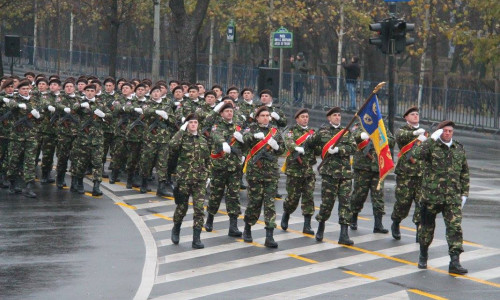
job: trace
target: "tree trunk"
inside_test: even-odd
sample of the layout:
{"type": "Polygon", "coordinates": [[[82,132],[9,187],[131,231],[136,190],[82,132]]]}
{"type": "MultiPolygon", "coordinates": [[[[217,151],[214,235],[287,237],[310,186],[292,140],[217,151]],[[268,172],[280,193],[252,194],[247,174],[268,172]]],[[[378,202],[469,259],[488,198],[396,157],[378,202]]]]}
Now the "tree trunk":
{"type": "Polygon", "coordinates": [[[118,0],[113,0],[111,5],[110,26],[110,38],[109,61],[109,76],[114,77],[116,76],[116,62],[118,43],[118,32],[120,24],[118,17],[118,0]]]}

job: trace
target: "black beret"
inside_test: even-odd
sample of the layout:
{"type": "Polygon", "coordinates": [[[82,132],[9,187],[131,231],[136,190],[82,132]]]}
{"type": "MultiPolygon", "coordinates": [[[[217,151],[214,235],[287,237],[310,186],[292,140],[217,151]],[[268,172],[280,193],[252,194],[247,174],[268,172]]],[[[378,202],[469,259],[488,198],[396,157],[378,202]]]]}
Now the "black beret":
{"type": "Polygon", "coordinates": [[[37,79],[35,83],[37,87],[40,82],[45,82],[46,84],[50,84],[49,83],[48,79],[44,77],[41,77],[37,79]]]}
{"type": "Polygon", "coordinates": [[[183,90],[182,86],[179,85],[177,86],[174,88],[173,87],[172,93],[175,93],[175,91],[180,89],[182,92],[183,90]]]}
{"type": "Polygon", "coordinates": [[[92,89],[96,90],[96,85],[91,83],[91,84],[86,85],[84,89],[85,90],[92,89]]]}
{"type": "Polygon", "coordinates": [[[122,84],[121,88],[122,90],[124,86],[127,86],[131,88],[132,89],[133,89],[133,85],[131,83],[127,82],[126,82],[122,84]]]}
{"type": "Polygon", "coordinates": [[[140,83],[136,85],[134,91],[134,92],[140,87],[144,88],[145,89],[146,89],[146,85],[144,83],[140,83]]]}
{"type": "Polygon", "coordinates": [[[87,79],[85,78],[78,78],[78,80],[76,82],[77,84],[81,82],[85,83],[86,85],[87,83],[87,79]]]}
{"type": "Polygon", "coordinates": [[[28,73],[27,71],[24,75],[24,77],[30,76],[35,77],[35,73],[34,73],[30,71],[28,73]]]}
{"type": "Polygon", "coordinates": [[[186,118],[185,121],[186,122],[187,122],[191,120],[198,120],[198,115],[194,113],[189,114],[186,118]]]}
{"type": "Polygon", "coordinates": [[[242,91],[240,92],[240,96],[243,96],[244,92],[249,91],[253,94],[253,90],[250,88],[246,88],[242,89],[242,91]]]}
{"type": "Polygon", "coordinates": [[[204,95],[205,99],[208,95],[212,95],[215,99],[217,97],[215,93],[216,92],[214,92],[211,90],[207,91],[206,91],[204,95]]]}
{"type": "Polygon", "coordinates": [[[419,112],[419,110],[417,106],[413,106],[411,107],[405,112],[403,116],[405,117],[409,114],[413,112],[419,112]]]}
{"type": "Polygon", "coordinates": [[[62,84],[63,90],[67,84],[73,84],[74,87],[75,83],[75,82],[71,80],[67,80],[62,84]]]}
{"type": "Polygon", "coordinates": [[[3,84],[2,83],[1,90],[2,90],[9,86],[14,85],[14,80],[10,78],[8,79],[6,79],[3,84]]]}
{"type": "Polygon", "coordinates": [[[239,90],[236,86],[232,86],[230,87],[229,87],[226,93],[227,94],[229,94],[230,91],[235,90],[236,90],[237,93],[239,90]]]}
{"type": "Polygon", "coordinates": [[[232,97],[228,96],[224,96],[221,100],[222,101],[229,100],[233,102],[234,102],[234,99],[232,97]]]}
{"type": "Polygon", "coordinates": [[[219,113],[221,113],[226,109],[233,109],[234,111],[234,106],[230,103],[226,103],[223,105],[222,106],[219,111],[219,113]]]}
{"type": "Polygon", "coordinates": [[[104,79],[103,83],[104,85],[108,82],[110,82],[114,85],[116,85],[116,83],[114,79],[115,78],[109,77],[108,77],[104,79]]]}
{"type": "Polygon", "coordinates": [[[221,86],[216,84],[217,85],[213,85],[211,89],[212,90],[214,90],[216,88],[220,89],[222,92],[222,87],[221,86]]]}
{"type": "Polygon", "coordinates": [[[262,90],[259,94],[259,96],[260,98],[263,94],[267,94],[272,97],[273,96],[271,90],[267,89],[262,90]]]}
{"type": "Polygon", "coordinates": [[[199,87],[196,85],[190,85],[188,89],[188,91],[193,90],[199,91],[199,87]]]}
{"type": "Polygon", "coordinates": [[[150,94],[151,93],[155,90],[160,90],[161,92],[161,87],[158,85],[153,86],[150,90],[150,94]]]}
{"type": "Polygon", "coordinates": [[[441,129],[447,126],[451,126],[451,127],[455,128],[455,123],[453,121],[449,120],[445,120],[445,121],[440,122],[437,127],[436,129],[441,129]]]}
{"type": "Polygon", "coordinates": [[[257,109],[255,113],[255,117],[258,117],[260,114],[261,113],[264,111],[270,112],[269,111],[269,110],[267,106],[261,106],[258,108],[257,109]]]}
{"type": "Polygon", "coordinates": [[[17,87],[19,89],[24,86],[30,86],[31,88],[31,82],[28,80],[23,80],[21,81],[20,81],[17,87]]]}
{"type": "Polygon", "coordinates": [[[49,86],[50,85],[53,83],[58,83],[56,84],[61,85],[62,83],[60,79],[56,78],[53,79],[52,78],[49,82],[49,86]]]}
{"type": "Polygon", "coordinates": [[[334,113],[341,113],[341,108],[339,107],[332,107],[331,109],[327,111],[326,115],[327,117],[334,113]]]}
{"type": "Polygon", "coordinates": [[[299,117],[300,115],[305,113],[309,113],[309,110],[306,108],[302,108],[300,109],[295,113],[294,117],[295,119],[299,117]]]}

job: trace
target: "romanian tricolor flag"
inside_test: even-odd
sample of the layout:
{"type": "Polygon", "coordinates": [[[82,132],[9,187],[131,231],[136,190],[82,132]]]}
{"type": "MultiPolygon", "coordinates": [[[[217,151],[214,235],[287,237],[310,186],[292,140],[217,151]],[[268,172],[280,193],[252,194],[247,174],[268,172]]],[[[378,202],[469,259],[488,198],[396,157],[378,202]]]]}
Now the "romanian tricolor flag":
{"type": "Polygon", "coordinates": [[[368,133],[373,143],[373,146],[377,154],[379,165],[379,183],[394,169],[394,164],[388,143],[388,140],[386,130],[380,110],[377,95],[373,94],[364,107],[357,114],[365,131],[368,133]]]}

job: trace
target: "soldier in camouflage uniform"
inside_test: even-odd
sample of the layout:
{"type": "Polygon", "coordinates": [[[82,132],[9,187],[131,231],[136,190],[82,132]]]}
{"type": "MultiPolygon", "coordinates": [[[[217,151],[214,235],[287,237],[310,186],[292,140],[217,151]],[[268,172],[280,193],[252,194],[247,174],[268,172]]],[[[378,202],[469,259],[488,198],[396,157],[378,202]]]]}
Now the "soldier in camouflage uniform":
{"type": "MultiPolygon", "coordinates": [[[[104,166],[107,159],[108,151],[111,155],[111,151],[113,147],[114,139],[114,130],[117,122],[115,118],[112,118],[111,123],[104,125],[104,141],[102,162],[103,166],[103,178],[107,178],[108,176],[104,171],[104,166]]],[[[107,77],[103,82],[105,90],[101,96],[101,101],[111,110],[114,102],[118,100],[119,94],[115,90],[115,81],[112,77],[107,77]]]]}
{"type": "MultiPolygon", "coordinates": [[[[388,230],[384,228],[382,221],[382,217],[385,213],[384,206],[384,194],[383,190],[384,186],[383,181],[379,183],[379,170],[378,157],[368,134],[364,131],[362,127],[358,125],[357,129],[352,133],[357,143],[357,150],[354,155],[353,159],[354,181],[353,193],[351,197],[351,204],[352,218],[350,226],[352,230],[357,230],[357,223],[358,215],[361,211],[370,191],[373,213],[375,221],[373,232],[387,234],[388,230]]],[[[387,130],[388,142],[390,148],[394,147],[395,141],[393,135],[387,130]]]]}
{"type": "Polygon", "coordinates": [[[13,194],[16,193],[15,188],[15,180],[18,173],[18,166],[22,166],[23,173],[26,186],[22,191],[23,195],[34,199],[36,195],[33,191],[35,176],[35,159],[38,133],[39,129],[33,119],[41,119],[40,108],[39,104],[29,95],[31,87],[31,83],[26,80],[20,82],[18,86],[19,94],[12,99],[8,98],[7,104],[12,113],[11,119],[12,128],[10,134],[10,140],[8,148],[8,161],[6,167],[7,171],[6,175],[10,183],[9,193],[13,194]]]}
{"type": "Polygon", "coordinates": [[[107,107],[101,102],[96,100],[95,96],[96,92],[96,88],[94,84],[89,84],[84,89],[85,97],[81,102],[73,104],[72,110],[75,110],[80,124],[74,144],[70,155],[72,163],[72,176],[76,177],[77,187],[78,194],[84,194],[83,179],[88,166],[91,165],[92,175],[92,179],[94,183],[92,194],[94,196],[101,196],[100,185],[102,178],[102,157],[104,138],[103,131],[104,123],[109,122],[111,117],[111,113],[107,107]]]}
{"type": "MultiPolygon", "coordinates": [[[[239,180],[243,155],[241,151],[241,147],[243,143],[243,139],[240,126],[233,122],[233,116],[234,108],[232,104],[224,103],[220,108],[220,114],[223,120],[217,124],[213,126],[211,136],[212,143],[211,152],[212,163],[211,190],[207,210],[208,215],[205,227],[206,231],[211,232],[213,228],[213,224],[214,216],[218,210],[225,191],[225,197],[226,209],[229,215],[230,223],[228,236],[238,237],[242,235],[237,226],[237,217],[241,214],[239,198],[239,180]]],[[[213,99],[215,102],[215,94],[212,94],[213,99]]]]}
{"type": "Polygon", "coordinates": [[[256,105],[254,104],[253,97],[254,97],[253,90],[249,88],[244,88],[240,93],[242,100],[238,102],[238,105],[239,113],[244,117],[247,124],[253,122],[253,118],[250,118],[250,114],[254,113],[255,111],[256,105]]]}
{"type": "Polygon", "coordinates": [[[209,174],[211,165],[208,144],[205,138],[198,131],[198,122],[196,114],[191,114],[186,117],[185,123],[181,126],[180,131],[173,136],[169,143],[170,153],[178,153],[177,178],[177,191],[174,195],[177,204],[174,216],[174,226],[172,230],[171,237],[173,243],[178,245],[181,225],[188,208],[188,199],[191,194],[193,201],[193,237],[192,248],[205,248],[200,239],[201,230],[203,225],[204,213],[204,196],[206,188],[206,184],[209,174]]]}
{"type": "Polygon", "coordinates": [[[464,146],[452,138],[455,125],[452,121],[443,121],[437,127],[436,132],[415,151],[415,156],[423,161],[423,171],[422,192],[420,200],[421,208],[421,226],[419,230],[420,253],[418,267],[423,269],[427,268],[428,248],[433,241],[436,215],[442,213],[446,228],[446,237],[449,248],[448,252],[451,258],[449,266],[449,273],[465,274],[469,271],[462,267],[459,260],[459,256],[463,251],[463,237],[461,225],[462,217],[462,208],[465,203],[469,193],[469,171],[464,146]]]}
{"type": "MultiPolygon", "coordinates": [[[[176,118],[176,122],[175,127],[171,128],[172,132],[170,133],[173,135],[178,131],[179,125],[182,124],[180,120],[177,120],[177,116],[180,115],[180,111],[182,107],[184,102],[182,86],[179,86],[180,82],[176,81],[171,84],[178,84],[172,88],[172,109],[176,118]]],[[[172,176],[175,172],[177,160],[177,153],[170,153],[169,156],[167,174],[167,187],[171,187],[173,183],[172,176]]],[[[162,89],[165,88],[165,91],[167,91],[166,86],[161,85],[162,89]]]]}
{"type": "Polygon", "coordinates": [[[426,134],[425,129],[421,128],[419,124],[419,111],[417,107],[410,107],[404,114],[407,124],[400,128],[396,134],[396,142],[400,150],[398,156],[398,160],[395,171],[396,176],[396,185],[395,192],[396,200],[391,217],[392,221],[391,229],[393,238],[397,240],[401,239],[400,228],[400,222],[407,217],[412,203],[415,202],[415,209],[413,217],[413,221],[416,225],[418,230],[418,225],[420,220],[419,213],[419,201],[421,189],[422,173],[422,162],[414,157],[413,152],[419,147],[420,143],[426,139],[426,134]]]}
{"type": "Polygon", "coordinates": [[[0,91],[0,157],[0,184],[3,188],[7,188],[10,185],[4,184],[4,180],[7,183],[5,178],[7,159],[9,141],[9,137],[11,129],[12,124],[9,120],[12,114],[11,109],[7,106],[8,101],[9,101],[15,97],[14,92],[14,83],[13,79],[6,79],[2,84],[0,91]]]}
{"type": "Polygon", "coordinates": [[[356,147],[355,141],[351,133],[341,126],[341,109],[338,107],[334,107],[327,112],[327,118],[330,124],[320,128],[318,132],[313,135],[310,142],[312,146],[320,147],[323,160],[318,169],[322,179],[321,193],[322,201],[319,212],[316,217],[319,225],[316,235],[316,241],[322,241],[325,227],[325,223],[330,217],[335,202],[335,198],[338,197],[339,206],[338,204],[339,223],[341,227],[341,231],[339,239],[339,244],[352,245],[353,241],[349,239],[348,232],[348,226],[352,217],[350,206],[350,195],[352,182],[352,178],[350,162],[350,155],[354,154],[356,147]],[[338,138],[340,140],[336,147],[332,146],[338,138]]]}
{"type": "Polygon", "coordinates": [[[314,130],[308,127],[309,117],[309,111],[306,109],[299,109],[295,114],[296,125],[288,129],[284,134],[285,145],[288,151],[285,163],[282,169],[287,176],[286,188],[288,195],[283,204],[283,214],[281,222],[281,226],[283,230],[287,230],[288,226],[289,217],[296,209],[301,198],[302,198],[301,208],[304,219],[303,233],[314,235],[314,232],[311,227],[311,219],[315,210],[313,193],[314,193],[316,178],[312,167],[316,164],[315,150],[314,147],[309,147],[308,140],[314,134],[314,130]]]}
{"type": "Polygon", "coordinates": [[[274,197],[276,190],[279,176],[278,157],[284,153],[285,147],[277,128],[271,125],[271,118],[268,106],[262,106],[254,113],[257,123],[252,125],[243,137],[244,142],[251,149],[246,161],[247,169],[247,180],[249,185],[248,192],[248,204],[245,214],[245,227],[243,235],[244,242],[252,242],[251,227],[258,221],[263,206],[264,214],[266,233],[265,247],[277,248],[278,244],[274,241],[273,232],[276,226],[275,222],[276,216],[274,197]]]}
{"type": "Polygon", "coordinates": [[[176,117],[179,123],[183,123],[183,119],[185,119],[187,115],[191,114],[196,113],[198,108],[199,108],[203,105],[203,101],[200,101],[199,96],[199,90],[197,86],[195,85],[191,85],[188,90],[189,96],[188,100],[183,101],[182,106],[177,110],[176,111],[176,117]]]}

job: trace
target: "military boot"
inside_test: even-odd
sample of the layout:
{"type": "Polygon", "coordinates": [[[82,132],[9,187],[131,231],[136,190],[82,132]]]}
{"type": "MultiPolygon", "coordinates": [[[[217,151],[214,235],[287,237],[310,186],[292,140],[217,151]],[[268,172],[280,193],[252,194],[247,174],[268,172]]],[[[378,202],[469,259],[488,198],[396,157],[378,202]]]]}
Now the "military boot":
{"type": "Polygon", "coordinates": [[[160,181],[158,185],[158,188],[156,194],[158,196],[168,196],[166,182],[164,181],[160,181]]]}
{"type": "Polygon", "coordinates": [[[55,181],[54,179],[50,177],[51,173],[51,171],[49,170],[42,170],[42,177],[40,181],[43,184],[47,184],[54,183],[55,181]]]}
{"type": "Polygon", "coordinates": [[[213,215],[209,213],[208,214],[207,219],[205,224],[204,225],[206,231],[208,232],[212,232],[213,228],[213,225],[214,215],[213,215]]]}
{"type": "Polygon", "coordinates": [[[449,273],[459,274],[462,275],[468,273],[468,270],[462,267],[459,260],[459,255],[453,254],[451,255],[450,256],[451,260],[449,266],[449,273]]]}
{"type": "Polygon", "coordinates": [[[251,232],[251,225],[249,223],[245,223],[244,231],[243,234],[243,238],[244,242],[251,243],[253,242],[253,240],[251,232]]]}
{"type": "Polygon", "coordinates": [[[27,183],[25,188],[22,190],[22,194],[26,197],[31,198],[36,198],[37,196],[33,191],[33,189],[34,183],[31,181],[27,183]]]}
{"type": "Polygon", "coordinates": [[[148,192],[148,181],[147,177],[143,177],[142,180],[142,182],[140,188],[140,193],[144,193],[143,194],[148,192]]]}
{"type": "Polygon", "coordinates": [[[348,225],[346,224],[341,224],[341,230],[338,243],[341,244],[345,245],[349,245],[349,246],[354,244],[352,240],[350,238],[349,240],[348,231],[348,225]]]}
{"type": "Polygon", "coordinates": [[[274,228],[266,228],[266,233],[265,246],[269,248],[277,248],[278,246],[278,245],[275,241],[273,237],[273,234],[274,228]]]}
{"type": "Polygon", "coordinates": [[[420,245],[420,251],[418,264],[418,268],[421,269],[427,269],[428,251],[428,246],[426,246],[420,245]]]}
{"type": "Polygon", "coordinates": [[[78,192],[78,180],[76,176],[72,176],[71,178],[71,182],[70,191],[73,192],[78,192]]]}
{"type": "Polygon", "coordinates": [[[58,172],[56,179],[56,184],[58,189],[61,190],[62,190],[65,185],[66,187],[65,178],[65,172],[58,172]]]}
{"type": "Polygon", "coordinates": [[[134,176],[133,171],[132,173],[128,173],[126,184],[126,188],[128,189],[132,189],[132,188],[134,184],[133,180],[134,178],[134,176]]]}
{"type": "Polygon", "coordinates": [[[4,174],[0,174],[0,187],[3,188],[8,188],[10,186],[8,180],[7,182],[4,174]]]}
{"type": "Polygon", "coordinates": [[[286,231],[288,227],[288,225],[290,214],[286,212],[284,212],[282,216],[281,222],[280,226],[281,225],[282,230],[286,231]]]}
{"type": "Polygon", "coordinates": [[[85,193],[83,181],[83,177],[78,177],[77,180],[77,191],[79,194],[83,194],[85,193]]]}
{"type": "Polygon", "coordinates": [[[382,223],[382,214],[378,213],[374,215],[374,218],[375,220],[373,232],[376,233],[388,234],[388,230],[384,228],[384,227],[382,223]]]}
{"type": "Polygon", "coordinates": [[[312,215],[304,215],[304,220],[303,233],[307,234],[314,235],[314,232],[311,227],[311,221],[312,215]]]}
{"type": "Polygon", "coordinates": [[[101,190],[100,189],[100,182],[96,180],[97,181],[94,181],[93,189],[92,192],[92,196],[102,196],[103,194],[101,190]]]}
{"type": "Polygon", "coordinates": [[[353,212],[351,221],[350,226],[351,230],[357,230],[358,228],[358,223],[357,225],[358,217],[358,213],[354,213],[353,212]]]}
{"type": "Polygon", "coordinates": [[[105,165],[103,162],[102,173],[102,177],[105,178],[109,178],[109,176],[105,171],[105,165]]]}
{"type": "Polygon", "coordinates": [[[399,240],[401,239],[400,226],[400,222],[398,221],[393,221],[392,226],[391,224],[391,229],[392,235],[394,239],[399,240]]]}
{"type": "Polygon", "coordinates": [[[171,235],[171,240],[173,244],[179,244],[180,235],[180,231],[182,223],[174,223],[174,227],[172,228],[171,235]]]}
{"type": "Polygon", "coordinates": [[[23,185],[23,180],[20,176],[16,176],[15,184],[14,186],[14,190],[16,194],[21,194],[23,190],[22,183],[23,185]]]}
{"type": "Polygon", "coordinates": [[[204,247],[204,245],[201,241],[200,236],[201,232],[201,228],[193,228],[193,235],[192,248],[199,249],[205,248],[204,247]]]}
{"type": "Polygon", "coordinates": [[[140,176],[136,173],[135,172],[133,178],[132,182],[132,186],[136,188],[139,188],[141,185],[140,180],[140,176]]]}
{"type": "Polygon", "coordinates": [[[237,223],[238,217],[235,215],[230,215],[230,224],[228,234],[228,236],[235,237],[240,237],[242,236],[242,232],[238,229],[237,223]]]}
{"type": "Polygon", "coordinates": [[[323,236],[325,228],[325,223],[324,221],[320,221],[319,224],[318,229],[316,233],[315,240],[321,242],[323,240],[323,236]]]}
{"type": "Polygon", "coordinates": [[[113,169],[111,175],[109,179],[109,183],[112,184],[116,183],[114,182],[119,182],[118,175],[119,177],[119,169],[113,169]]]}
{"type": "Polygon", "coordinates": [[[15,186],[16,182],[15,180],[9,180],[9,184],[10,182],[8,193],[12,195],[15,194],[16,194],[15,186]]]}

